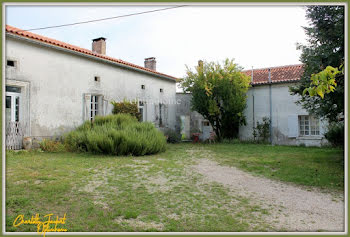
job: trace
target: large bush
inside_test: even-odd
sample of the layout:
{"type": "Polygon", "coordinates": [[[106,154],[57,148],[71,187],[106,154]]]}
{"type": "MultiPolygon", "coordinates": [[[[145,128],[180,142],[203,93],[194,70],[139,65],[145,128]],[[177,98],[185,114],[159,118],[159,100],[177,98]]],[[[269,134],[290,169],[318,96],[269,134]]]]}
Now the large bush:
{"type": "Polygon", "coordinates": [[[334,146],[344,146],[344,123],[343,121],[341,122],[335,123],[330,123],[328,129],[327,133],[325,135],[326,139],[334,146]]]}
{"type": "Polygon", "coordinates": [[[166,141],[164,135],[155,128],[153,124],[146,122],[138,122],[136,118],[127,114],[116,114],[118,115],[96,116],[94,122],[87,121],[76,129],[65,136],[64,141],[67,148],[72,151],[78,151],[118,155],[134,155],[136,156],[153,154],[164,151],[166,146],[166,141]]]}

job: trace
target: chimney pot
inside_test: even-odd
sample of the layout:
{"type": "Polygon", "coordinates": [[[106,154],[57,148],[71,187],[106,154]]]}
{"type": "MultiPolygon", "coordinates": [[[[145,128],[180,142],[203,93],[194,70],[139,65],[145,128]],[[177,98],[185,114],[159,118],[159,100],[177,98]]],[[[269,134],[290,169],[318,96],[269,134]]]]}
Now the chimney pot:
{"type": "Polygon", "coordinates": [[[99,54],[106,55],[106,38],[102,37],[98,37],[100,38],[93,39],[92,46],[92,51],[99,54]]]}
{"type": "Polygon", "coordinates": [[[156,71],[156,61],[155,57],[148,57],[150,58],[145,58],[144,65],[144,67],[154,71],[156,71]]]}

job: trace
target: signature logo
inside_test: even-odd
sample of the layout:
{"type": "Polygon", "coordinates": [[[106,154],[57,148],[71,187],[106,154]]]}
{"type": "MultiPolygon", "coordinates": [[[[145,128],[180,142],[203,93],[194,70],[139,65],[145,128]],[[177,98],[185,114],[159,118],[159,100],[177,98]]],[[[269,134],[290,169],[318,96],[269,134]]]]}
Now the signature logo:
{"type": "Polygon", "coordinates": [[[18,226],[26,224],[33,225],[37,225],[37,230],[38,234],[42,234],[44,237],[47,232],[67,232],[67,229],[63,228],[59,228],[58,225],[62,225],[66,223],[66,212],[63,217],[59,218],[57,214],[55,218],[53,214],[48,214],[43,217],[45,219],[41,220],[39,214],[35,214],[35,216],[31,216],[31,218],[27,219],[25,219],[24,215],[18,215],[14,221],[13,224],[14,227],[18,227],[18,226]]]}

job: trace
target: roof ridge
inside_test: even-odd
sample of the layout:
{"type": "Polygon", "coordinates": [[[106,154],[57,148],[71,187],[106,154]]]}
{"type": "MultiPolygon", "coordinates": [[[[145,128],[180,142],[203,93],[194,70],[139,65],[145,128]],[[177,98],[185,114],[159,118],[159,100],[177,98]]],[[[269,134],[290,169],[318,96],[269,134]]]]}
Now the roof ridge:
{"type": "Polygon", "coordinates": [[[262,68],[256,68],[244,70],[241,72],[253,71],[251,70],[255,71],[258,70],[262,70],[275,69],[282,68],[293,67],[302,66],[305,64],[300,63],[302,64],[294,64],[279,66],[268,67],[262,68]]]}
{"type": "Polygon", "coordinates": [[[145,71],[153,73],[157,75],[159,75],[170,78],[170,79],[177,80],[177,78],[169,75],[152,70],[123,60],[115,58],[105,55],[96,53],[88,49],[83,48],[51,38],[28,31],[22,30],[18,28],[8,25],[6,25],[6,32],[18,35],[19,36],[29,38],[53,45],[68,49],[74,51],[104,59],[114,62],[118,63],[145,71]]]}

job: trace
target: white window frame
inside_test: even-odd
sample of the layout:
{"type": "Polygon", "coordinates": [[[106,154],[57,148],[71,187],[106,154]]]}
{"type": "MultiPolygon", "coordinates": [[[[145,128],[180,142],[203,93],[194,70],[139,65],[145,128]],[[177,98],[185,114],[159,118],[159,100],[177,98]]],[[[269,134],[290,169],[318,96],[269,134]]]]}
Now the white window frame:
{"type": "Polygon", "coordinates": [[[310,115],[299,115],[298,118],[298,131],[299,137],[305,137],[320,136],[320,120],[310,115]]]}

